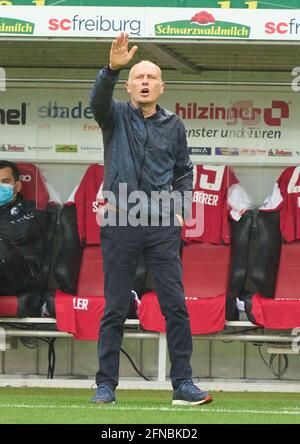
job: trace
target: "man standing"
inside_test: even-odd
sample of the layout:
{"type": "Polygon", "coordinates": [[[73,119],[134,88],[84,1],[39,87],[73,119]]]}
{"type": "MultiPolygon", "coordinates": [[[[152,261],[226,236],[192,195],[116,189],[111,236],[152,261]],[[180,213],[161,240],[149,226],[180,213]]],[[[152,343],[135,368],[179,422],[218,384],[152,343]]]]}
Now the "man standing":
{"type": "Polygon", "coordinates": [[[2,160],[0,163],[0,295],[15,295],[22,291],[33,290],[38,290],[41,283],[41,274],[40,270],[42,258],[43,239],[45,230],[46,216],[44,212],[36,210],[34,201],[25,201],[20,194],[22,184],[19,171],[16,165],[12,162],[2,160]]]}
{"type": "Polygon", "coordinates": [[[158,106],[157,101],[164,90],[160,67],[149,61],[142,61],[131,68],[126,86],[131,100],[125,104],[112,98],[120,70],[130,62],[137,50],[136,45],[128,52],[128,34],[123,33],[112,42],[109,64],[99,72],[91,97],[91,108],[95,118],[102,130],[104,145],[105,177],[102,192],[107,191],[114,195],[113,205],[108,201],[108,210],[114,213],[116,223],[100,227],[105,280],[105,309],[100,328],[98,346],[99,369],[96,375],[97,390],[92,403],[115,403],[115,389],[118,384],[119,356],[125,322],[138,259],[143,252],[154,278],[161,310],[166,319],[167,337],[171,366],[170,375],[173,388],[173,404],[197,405],[213,401],[208,392],[200,390],[193,382],[190,361],[192,350],[192,341],[189,318],[186,308],[182,280],[182,271],[179,251],[184,206],[191,203],[177,198],[171,203],[153,196],[163,192],[166,198],[174,192],[181,197],[192,190],[193,168],[188,152],[184,125],[176,115],[158,106]],[[141,224],[131,223],[126,197],[137,191],[142,195],[139,213],[141,224]],[[158,224],[152,225],[152,215],[157,218],[158,224]],[[128,222],[124,225],[124,213],[128,222]]]}

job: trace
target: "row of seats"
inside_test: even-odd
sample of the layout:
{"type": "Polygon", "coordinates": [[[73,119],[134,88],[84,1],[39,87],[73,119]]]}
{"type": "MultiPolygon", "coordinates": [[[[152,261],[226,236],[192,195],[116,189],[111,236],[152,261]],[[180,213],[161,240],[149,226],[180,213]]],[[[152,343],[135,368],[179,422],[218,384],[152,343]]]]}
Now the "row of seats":
{"type": "MultiPolygon", "coordinates": [[[[293,328],[300,324],[300,294],[297,290],[299,280],[297,271],[300,264],[300,250],[297,240],[297,229],[292,243],[283,242],[286,225],[282,220],[285,200],[291,198],[297,199],[296,192],[284,194],[284,183],[291,184],[285,179],[279,180],[271,197],[258,212],[250,208],[250,201],[231,168],[223,166],[199,166],[195,167],[192,216],[199,212],[203,217],[202,229],[200,233],[194,231],[188,221],[182,232],[182,264],[187,306],[190,314],[192,334],[202,334],[216,332],[224,328],[225,320],[238,319],[237,299],[244,301],[247,314],[251,321],[268,328],[293,328]]],[[[72,332],[77,339],[97,339],[100,320],[104,306],[102,262],[100,243],[100,231],[96,219],[96,197],[103,181],[103,165],[95,164],[89,167],[73,196],[59,211],[61,237],[59,251],[53,267],[56,284],[56,291],[45,290],[41,300],[35,301],[23,295],[0,297],[0,316],[36,316],[42,302],[46,301],[47,311],[52,316],[56,316],[58,330],[72,332]]],[[[58,202],[54,204],[46,184],[39,171],[34,165],[20,164],[21,176],[30,174],[34,178],[29,189],[24,181],[23,193],[25,198],[36,200],[38,208],[47,210],[50,216],[45,245],[45,283],[49,274],[51,254],[51,245],[56,225],[58,202]]],[[[165,324],[156,298],[155,286],[142,257],[137,270],[136,282],[134,287],[140,298],[137,312],[142,326],[147,330],[165,332],[165,324]]],[[[292,167],[294,171],[286,170],[296,188],[295,173],[296,168],[292,167]]]]}

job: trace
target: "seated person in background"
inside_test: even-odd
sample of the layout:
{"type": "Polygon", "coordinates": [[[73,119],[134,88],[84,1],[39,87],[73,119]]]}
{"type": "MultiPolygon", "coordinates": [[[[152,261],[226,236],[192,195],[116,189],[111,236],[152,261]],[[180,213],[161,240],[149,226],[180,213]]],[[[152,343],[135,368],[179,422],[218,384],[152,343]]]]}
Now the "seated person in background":
{"type": "Polygon", "coordinates": [[[20,193],[22,185],[18,168],[14,163],[8,161],[0,160],[0,297],[4,295],[15,295],[20,292],[28,290],[38,290],[41,283],[41,266],[43,242],[43,236],[45,231],[46,219],[46,213],[36,209],[35,202],[24,200],[20,193]]]}

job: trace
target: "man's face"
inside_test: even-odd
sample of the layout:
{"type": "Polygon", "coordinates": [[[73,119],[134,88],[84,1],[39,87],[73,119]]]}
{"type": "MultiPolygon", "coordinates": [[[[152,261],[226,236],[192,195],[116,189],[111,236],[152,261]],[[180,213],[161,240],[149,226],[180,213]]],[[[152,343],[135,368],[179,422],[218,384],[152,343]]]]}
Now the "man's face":
{"type": "Polygon", "coordinates": [[[161,77],[161,72],[158,66],[152,63],[147,61],[143,61],[133,66],[131,71],[129,80],[126,84],[127,91],[130,95],[132,104],[136,107],[141,107],[147,105],[156,105],[159,96],[163,93],[164,89],[164,84],[161,77]]]}
{"type": "Polygon", "coordinates": [[[19,180],[20,181],[16,181],[13,175],[11,168],[8,167],[0,169],[0,183],[4,184],[8,184],[14,187],[14,198],[16,197],[17,193],[21,191],[22,186],[22,182],[19,180]]]}

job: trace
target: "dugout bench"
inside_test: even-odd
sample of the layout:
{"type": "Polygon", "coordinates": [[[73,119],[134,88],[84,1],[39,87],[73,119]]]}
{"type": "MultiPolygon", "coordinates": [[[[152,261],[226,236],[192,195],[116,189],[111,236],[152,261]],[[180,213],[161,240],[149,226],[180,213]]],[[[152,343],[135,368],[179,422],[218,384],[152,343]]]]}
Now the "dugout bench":
{"type": "MultiPolygon", "coordinates": [[[[56,319],[52,318],[0,318],[0,351],[4,351],[16,348],[16,338],[35,338],[45,340],[48,344],[48,368],[47,379],[53,379],[55,370],[55,341],[59,338],[73,338],[73,334],[56,330],[56,319]]],[[[300,352],[296,347],[292,347],[292,343],[297,345],[297,336],[293,334],[293,330],[287,330],[274,333],[268,333],[268,330],[263,328],[248,321],[227,321],[224,331],[212,334],[193,335],[193,340],[215,340],[227,342],[237,341],[244,342],[250,342],[261,345],[266,344],[273,347],[269,349],[274,354],[295,354],[300,352]]],[[[157,382],[166,382],[166,376],[167,348],[166,334],[164,333],[146,331],[142,329],[138,319],[128,319],[125,324],[125,329],[124,338],[141,340],[150,339],[157,339],[158,343],[157,362],[158,362],[157,377],[157,382]]]]}

